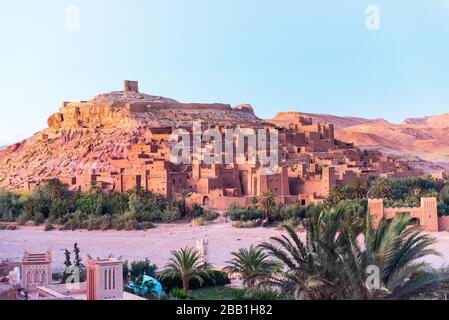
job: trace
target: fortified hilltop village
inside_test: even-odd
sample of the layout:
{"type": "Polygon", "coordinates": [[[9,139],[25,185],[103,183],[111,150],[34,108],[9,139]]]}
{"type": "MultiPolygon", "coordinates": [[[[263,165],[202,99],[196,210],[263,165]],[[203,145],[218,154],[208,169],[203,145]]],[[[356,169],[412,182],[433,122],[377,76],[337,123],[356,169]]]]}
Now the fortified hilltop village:
{"type": "Polygon", "coordinates": [[[257,196],[270,189],[284,202],[300,202],[304,205],[325,199],[334,185],[346,186],[356,176],[366,180],[371,175],[390,177],[419,175],[403,162],[395,160],[378,152],[360,150],[352,145],[334,139],[334,126],[329,123],[313,123],[312,119],[296,112],[280,112],[271,120],[258,119],[250,105],[239,105],[233,108],[224,104],[179,103],[173,100],[139,93],[137,81],[125,81],[123,91],[100,95],[89,101],[73,102],[63,102],[60,112],[53,114],[48,120],[49,128],[34,136],[31,140],[17,144],[4,151],[0,187],[30,190],[44,181],[57,178],[71,189],[88,190],[94,182],[101,190],[125,192],[138,187],[156,192],[171,198],[185,188],[194,194],[191,200],[219,209],[224,209],[232,203],[246,204],[250,196],[257,196]],[[172,132],[180,128],[192,132],[192,120],[200,120],[205,128],[214,127],[221,131],[226,128],[279,129],[279,171],[269,175],[261,175],[260,164],[205,164],[177,165],[173,164],[170,157],[174,142],[170,141],[172,132]],[[106,141],[89,139],[85,143],[82,136],[100,137],[101,131],[110,132],[117,128],[111,135],[126,138],[117,140],[109,136],[106,141]],[[18,150],[27,151],[41,146],[41,152],[27,152],[27,159],[8,158],[8,153],[17,154],[18,150]],[[59,164],[57,157],[62,148],[69,152],[59,164]],[[78,150],[76,155],[70,154],[71,148],[78,150]]]}
{"type": "MultiPolygon", "coordinates": [[[[101,94],[88,101],[74,102],[63,102],[60,111],[50,116],[48,120],[48,128],[36,134],[31,138],[8,148],[0,152],[0,188],[30,190],[51,179],[58,179],[71,190],[88,191],[93,184],[103,191],[127,192],[138,187],[161,194],[169,199],[174,199],[181,190],[188,190],[192,195],[187,201],[218,210],[226,210],[231,204],[248,205],[252,196],[259,196],[267,190],[272,190],[281,203],[306,205],[324,202],[333,186],[348,186],[356,176],[366,182],[370,176],[380,176],[389,178],[422,175],[419,171],[413,169],[405,162],[375,151],[362,150],[349,143],[334,139],[334,124],[314,122],[310,117],[298,112],[279,112],[273,119],[263,120],[258,118],[250,105],[244,104],[233,107],[223,104],[181,103],[171,99],[147,95],[139,92],[137,81],[124,81],[123,91],[101,94]],[[277,129],[279,156],[276,172],[265,173],[260,163],[207,164],[202,163],[174,164],[171,160],[171,153],[176,141],[171,141],[172,132],[178,128],[192,132],[192,121],[201,121],[202,129],[213,128],[224,134],[224,129],[277,129]]],[[[435,210],[433,219],[437,219],[435,210]]],[[[245,145],[246,158],[248,149],[245,145]]]]}

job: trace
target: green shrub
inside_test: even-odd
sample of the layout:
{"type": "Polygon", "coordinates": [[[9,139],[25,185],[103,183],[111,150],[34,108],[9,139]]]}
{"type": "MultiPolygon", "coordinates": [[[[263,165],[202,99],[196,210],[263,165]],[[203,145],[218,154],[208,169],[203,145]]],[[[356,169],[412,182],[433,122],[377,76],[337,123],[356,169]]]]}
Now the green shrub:
{"type": "Polygon", "coordinates": [[[302,219],[306,218],[307,214],[307,209],[297,204],[292,204],[294,205],[289,205],[283,206],[281,210],[280,211],[280,215],[283,221],[296,218],[298,219],[302,219]]]}
{"type": "Polygon", "coordinates": [[[45,218],[43,214],[39,212],[35,214],[33,220],[36,226],[37,225],[42,224],[44,222],[45,218]]]}
{"type": "Polygon", "coordinates": [[[132,262],[129,269],[132,279],[135,279],[139,277],[145,275],[143,274],[150,276],[154,278],[156,277],[157,266],[155,264],[151,264],[150,260],[146,259],[145,260],[137,261],[132,262]]]}
{"type": "Polygon", "coordinates": [[[173,206],[175,207],[165,209],[162,214],[162,221],[166,223],[171,223],[177,221],[181,219],[181,213],[178,206],[173,206]]]}
{"type": "Polygon", "coordinates": [[[261,225],[262,222],[259,220],[257,221],[238,221],[234,223],[233,224],[232,226],[236,228],[242,228],[244,229],[255,228],[261,225]]]}
{"type": "MultiPolygon", "coordinates": [[[[223,286],[231,283],[227,273],[222,271],[216,270],[208,270],[206,275],[201,275],[202,280],[202,284],[196,279],[191,279],[189,282],[189,287],[191,290],[195,290],[203,288],[219,286],[223,286]]],[[[163,278],[158,275],[158,279],[166,292],[170,292],[174,288],[182,288],[182,281],[180,277],[175,277],[173,278],[169,277],[163,278]]]]}
{"type": "Polygon", "coordinates": [[[147,211],[143,212],[141,215],[141,220],[145,222],[152,222],[161,221],[162,219],[163,214],[160,210],[156,209],[155,210],[147,211]]]}
{"type": "Polygon", "coordinates": [[[146,230],[155,228],[155,225],[151,222],[135,222],[134,225],[133,229],[136,230],[146,230]]]}
{"type": "Polygon", "coordinates": [[[209,270],[208,272],[211,278],[207,278],[203,279],[204,283],[203,287],[214,286],[222,286],[230,284],[231,282],[229,278],[228,273],[218,270],[209,270]]]}
{"type": "Polygon", "coordinates": [[[103,231],[111,229],[112,225],[112,217],[109,215],[105,215],[107,216],[102,216],[100,220],[100,226],[99,224],[100,230],[104,230],[103,231]]]}
{"type": "Polygon", "coordinates": [[[231,205],[228,209],[227,216],[233,221],[251,221],[260,220],[264,218],[264,214],[263,214],[262,210],[256,208],[248,207],[249,208],[240,207],[236,205],[231,205]]]}
{"type": "Polygon", "coordinates": [[[293,217],[293,218],[288,219],[284,221],[284,224],[288,225],[294,228],[298,227],[301,223],[302,219],[293,217]]]}
{"type": "Polygon", "coordinates": [[[205,222],[203,218],[201,217],[193,219],[191,223],[192,227],[197,227],[206,225],[205,224],[205,222]]]}
{"type": "Polygon", "coordinates": [[[85,222],[88,219],[87,215],[79,211],[76,211],[76,212],[69,216],[68,220],[64,223],[62,229],[65,230],[71,230],[73,231],[79,229],[87,229],[88,222],[85,222]],[[84,226],[83,227],[83,223],[84,221],[84,226]]]}
{"type": "Polygon", "coordinates": [[[50,220],[48,218],[45,223],[44,231],[50,231],[54,229],[54,228],[50,220]]]}
{"type": "Polygon", "coordinates": [[[212,221],[218,218],[219,216],[219,214],[215,212],[207,210],[206,210],[201,206],[197,204],[193,204],[192,209],[192,214],[194,218],[201,218],[205,221],[212,221]]]}
{"type": "Polygon", "coordinates": [[[268,290],[255,290],[248,293],[248,292],[244,294],[244,299],[255,300],[279,300],[283,298],[278,294],[275,292],[268,290]]]}
{"type": "Polygon", "coordinates": [[[130,231],[134,230],[135,224],[135,222],[131,220],[125,220],[124,223],[124,230],[126,231],[130,231]]]}
{"type": "Polygon", "coordinates": [[[173,288],[172,293],[175,299],[182,300],[186,300],[188,297],[187,292],[185,290],[178,288],[173,288]]]}
{"type": "Polygon", "coordinates": [[[10,231],[17,230],[17,225],[13,224],[4,224],[0,223],[0,230],[6,230],[10,231]]]}
{"type": "Polygon", "coordinates": [[[26,224],[29,219],[29,216],[26,214],[22,214],[18,216],[17,220],[17,224],[20,226],[22,226],[26,224]]]}
{"type": "Polygon", "coordinates": [[[194,203],[192,207],[192,214],[194,218],[202,217],[204,215],[204,211],[205,211],[203,207],[198,204],[194,203]]]}
{"type": "Polygon", "coordinates": [[[219,216],[219,214],[217,212],[206,210],[203,215],[202,217],[204,220],[209,222],[210,221],[216,220],[219,216]]]}
{"type": "Polygon", "coordinates": [[[112,219],[111,225],[113,229],[120,231],[121,230],[126,230],[128,231],[133,230],[136,228],[143,229],[144,225],[138,223],[135,217],[135,214],[131,212],[128,212],[123,215],[120,215],[113,218],[112,219]]]}
{"type": "Polygon", "coordinates": [[[90,215],[87,219],[82,221],[81,226],[83,229],[92,230],[107,230],[111,229],[112,225],[112,219],[110,215],[98,216],[90,215]]]}
{"type": "Polygon", "coordinates": [[[112,219],[112,228],[119,231],[124,229],[125,227],[125,220],[123,215],[119,215],[121,216],[117,216],[112,219]]]}

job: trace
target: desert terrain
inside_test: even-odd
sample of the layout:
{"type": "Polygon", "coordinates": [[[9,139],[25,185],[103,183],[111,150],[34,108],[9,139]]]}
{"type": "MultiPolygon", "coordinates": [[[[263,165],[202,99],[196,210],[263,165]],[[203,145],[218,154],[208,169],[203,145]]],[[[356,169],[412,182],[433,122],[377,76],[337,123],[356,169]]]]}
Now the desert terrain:
{"type": "MultiPolygon", "coordinates": [[[[26,227],[13,231],[0,231],[0,259],[4,258],[20,260],[24,250],[31,252],[43,252],[48,249],[52,250],[54,271],[62,271],[64,258],[64,249],[73,249],[73,243],[78,242],[84,261],[87,254],[96,257],[105,257],[112,253],[116,256],[122,256],[124,260],[133,261],[147,258],[161,270],[167,262],[170,256],[170,251],[187,246],[195,246],[197,240],[207,237],[209,241],[209,262],[218,267],[223,267],[231,257],[231,252],[268,240],[270,237],[282,234],[282,230],[275,228],[240,229],[232,227],[231,223],[220,221],[207,226],[191,227],[189,223],[175,224],[158,224],[157,228],[144,231],[59,231],[44,232],[43,227],[26,227]]],[[[449,232],[432,233],[437,240],[433,248],[441,253],[441,257],[429,256],[424,259],[435,267],[441,267],[449,262],[449,232]]],[[[305,234],[300,235],[304,239],[305,234]]]]}
{"type": "Polygon", "coordinates": [[[396,124],[391,123],[383,119],[367,119],[355,117],[344,117],[322,114],[305,114],[320,122],[328,122],[334,124],[336,138],[346,142],[354,143],[354,145],[362,149],[377,150],[388,155],[400,158],[408,162],[409,165],[426,173],[431,173],[437,170],[449,168],[449,144],[447,139],[449,131],[449,113],[439,115],[431,116],[420,118],[413,118],[405,119],[402,123],[396,124]]]}

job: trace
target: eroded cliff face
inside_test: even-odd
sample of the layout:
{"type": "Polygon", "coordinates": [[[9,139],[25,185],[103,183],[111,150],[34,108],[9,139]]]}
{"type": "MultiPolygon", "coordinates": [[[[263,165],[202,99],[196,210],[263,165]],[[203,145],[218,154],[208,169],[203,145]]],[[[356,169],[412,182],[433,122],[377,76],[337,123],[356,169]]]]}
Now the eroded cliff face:
{"type": "Polygon", "coordinates": [[[107,161],[111,158],[125,158],[132,144],[149,142],[147,133],[149,128],[191,126],[193,120],[222,124],[256,124],[260,122],[249,105],[242,105],[232,108],[228,105],[216,104],[182,104],[172,99],[132,92],[119,91],[99,95],[86,102],[64,103],[58,112],[50,116],[48,120],[48,127],[28,139],[6,148],[0,151],[0,188],[15,189],[23,188],[25,183],[29,179],[40,179],[55,176],[70,176],[91,173],[93,169],[98,172],[114,170],[107,161]]]}

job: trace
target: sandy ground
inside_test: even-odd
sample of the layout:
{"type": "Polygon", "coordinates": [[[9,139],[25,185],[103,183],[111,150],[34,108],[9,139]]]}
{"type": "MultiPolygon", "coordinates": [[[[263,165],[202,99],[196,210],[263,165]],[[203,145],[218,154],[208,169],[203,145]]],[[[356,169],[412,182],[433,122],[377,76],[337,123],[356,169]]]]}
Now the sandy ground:
{"type": "MultiPolygon", "coordinates": [[[[230,223],[214,223],[210,225],[199,227],[192,227],[188,224],[157,225],[157,228],[145,231],[57,231],[45,232],[42,227],[23,227],[19,230],[11,231],[0,231],[0,259],[11,259],[19,261],[24,250],[35,253],[51,250],[53,257],[53,269],[58,272],[62,270],[64,258],[64,249],[73,249],[73,244],[77,242],[81,250],[83,260],[87,254],[96,257],[105,257],[112,253],[115,256],[121,256],[126,260],[133,261],[147,258],[157,265],[161,270],[169,259],[171,250],[187,246],[195,246],[197,240],[207,237],[209,241],[209,252],[210,262],[215,266],[226,266],[225,262],[231,258],[230,253],[244,247],[248,247],[252,244],[257,244],[269,239],[271,236],[280,235],[282,231],[276,228],[237,229],[232,227],[230,223]]],[[[425,259],[437,268],[445,264],[449,265],[449,232],[432,233],[438,240],[434,248],[441,253],[441,257],[430,256],[425,259]]]]}

